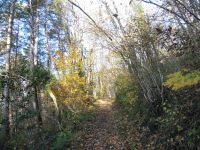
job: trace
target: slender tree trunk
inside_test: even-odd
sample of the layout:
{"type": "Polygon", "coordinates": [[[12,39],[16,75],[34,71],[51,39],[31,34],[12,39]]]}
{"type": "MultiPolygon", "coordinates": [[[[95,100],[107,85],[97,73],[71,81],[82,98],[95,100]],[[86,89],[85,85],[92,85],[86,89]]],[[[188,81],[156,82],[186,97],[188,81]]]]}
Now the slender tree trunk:
{"type": "MultiPolygon", "coordinates": [[[[35,38],[34,53],[34,66],[37,66],[38,62],[38,52],[39,38],[39,24],[40,24],[39,20],[40,18],[39,17],[38,6],[36,6],[35,14],[36,12],[35,26],[36,31],[35,32],[35,38]]],[[[37,5],[38,5],[38,0],[37,1],[37,5]]]]}
{"type": "MultiPolygon", "coordinates": [[[[32,0],[29,1],[31,12],[31,39],[30,43],[31,55],[31,61],[32,78],[33,78],[32,81],[34,81],[34,70],[35,68],[38,64],[38,59],[37,54],[38,56],[38,51],[39,33],[39,19],[38,4],[38,0],[36,6],[33,6],[32,4],[32,0]],[[35,9],[33,8],[36,7],[35,9]],[[35,27],[35,31],[34,29],[35,27]]],[[[37,114],[37,124],[39,128],[42,126],[42,118],[40,109],[39,104],[38,91],[37,84],[36,86],[34,82],[32,90],[33,94],[33,108],[37,114]]]]}
{"type": "Polygon", "coordinates": [[[37,113],[37,124],[39,125],[39,129],[42,125],[42,119],[41,112],[39,104],[38,91],[37,87],[35,84],[33,88],[34,90],[34,94],[33,107],[34,109],[37,113]]]}
{"type": "MultiPolygon", "coordinates": [[[[19,37],[19,29],[20,31],[19,26],[20,28],[19,22],[19,18],[15,18],[17,27],[16,29],[15,42],[15,47],[13,51],[14,53],[14,65],[15,67],[12,72],[12,74],[15,78],[15,72],[16,72],[18,68],[16,67],[18,64],[18,53],[19,37]]],[[[12,106],[10,109],[11,114],[10,117],[10,125],[11,127],[10,131],[11,129],[10,134],[11,136],[15,135],[17,131],[17,128],[16,121],[13,121],[17,119],[17,110],[16,108],[17,106],[10,105],[12,106]]],[[[11,98],[16,101],[17,100],[17,96],[18,90],[15,90],[15,89],[11,91],[11,98]]],[[[17,82],[12,83],[14,84],[14,88],[15,87],[19,86],[17,84],[17,82]]]]}
{"type": "Polygon", "coordinates": [[[19,37],[19,25],[20,27],[19,23],[19,19],[17,19],[17,29],[16,38],[15,45],[16,45],[15,49],[14,53],[15,51],[15,66],[17,66],[18,60],[18,51],[19,37]]]}
{"type": "Polygon", "coordinates": [[[4,88],[3,92],[3,96],[2,101],[3,99],[3,109],[2,116],[3,120],[2,131],[2,139],[0,143],[1,143],[0,147],[4,147],[5,142],[9,139],[10,133],[10,128],[9,115],[10,109],[9,111],[10,101],[10,90],[9,86],[10,80],[10,72],[11,66],[10,62],[11,52],[12,45],[11,47],[12,41],[12,32],[14,16],[14,11],[16,0],[13,0],[13,1],[10,7],[10,12],[8,21],[7,38],[7,43],[6,50],[7,48],[6,61],[6,75],[4,88]]]}
{"type": "MultiPolygon", "coordinates": [[[[38,53],[39,37],[39,25],[40,25],[39,21],[40,17],[39,19],[39,13],[38,8],[39,0],[37,0],[37,7],[35,11],[36,11],[36,19],[35,23],[36,31],[35,36],[35,40],[34,55],[35,53],[34,58],[34,66],[37,66],[38,64],[38,53]]],[[[35,90],[34,95],[35,95],[34,98],[35,99],[34,102],[36,107],[35,108],[35,109],[37,113],[37,120],[40,127],[42,126],[42,120],[41,111],[39,105],[38,89],[37,85],[34,85],[34,92],[35,90]]]]}
{"type": "Polygon", "coordinates": [[[30,32],[30,58],[31,64],[30,62],[31,68],[32,70],[34,67],[34,57],[35,59],[34,54],[35,56],[34,51],[35,40],[34,37],[35,37],[34,32],[34,21],[35,23],[34,19],[34,15],[32,3],[32,0],[29,1],[29,2],[31,14],[30,18],[31,16],[30,27],[31,31],[30,32]]]}
{"type": "Polygon", "coordinates": [[[45,30],[46,46],[47,54],[48,55],[47,62],[47,66],[49,71],[51,71],[51,62],[52,64],[51,55],[49,41],[48,29],[47,22],[47,14],[48,16],[47,11],[48,11],[47,0],[45,0],[45,8],[46,6],[45,11],[45,22],[44,26],[45,30]]]}

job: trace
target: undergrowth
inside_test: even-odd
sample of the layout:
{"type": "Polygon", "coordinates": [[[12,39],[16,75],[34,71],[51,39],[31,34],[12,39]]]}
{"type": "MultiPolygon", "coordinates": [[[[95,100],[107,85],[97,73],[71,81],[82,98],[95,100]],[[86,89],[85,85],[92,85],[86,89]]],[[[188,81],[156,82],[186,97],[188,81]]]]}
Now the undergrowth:
{"type": "Polygon", "coordinates": [[[199,98],[200,92],[199,75],[200,75],[199,71],[193,71],[183,70],[185,71],[178,72],[168,76],[168,80],[165,82],[164,93],[164,101],[157,101],[153,103],[149,103],[144,101],[138,89],[134,88],[134,86],[131,87],[130,82],[123,82],[123,84],[127,84],[130,90],[121,91],[117,91],[116,102],[115,102],[117,110],[116,115],[116,120],[118,119],[117,123],[120,134],[127,144],[129,149],[184,149],[191,150],[200,148],[200,118],[200,103],[199,98]],[[130,103],[130,99],[129,95],[133,93],[137,94],[136,99],[130,103]],[[159,111],[152,111],[156,109],[159,111]]]}

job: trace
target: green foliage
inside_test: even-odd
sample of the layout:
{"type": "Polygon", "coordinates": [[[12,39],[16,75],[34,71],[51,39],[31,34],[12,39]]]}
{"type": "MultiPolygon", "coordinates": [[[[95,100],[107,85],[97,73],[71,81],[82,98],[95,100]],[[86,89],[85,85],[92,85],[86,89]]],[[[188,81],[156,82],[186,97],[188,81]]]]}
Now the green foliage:
{"type": "Polygon", "coordinates": [[[5,82],[5,72],[1,72],[0,75],[0,91],[3,91],[3,89],[5,82]]]}
{"type": "Polygon", "coordinates": [[[116,102],[117,102],[125,106],[132,105],[136,101],[138,97],[137,92],[138,88],[136,83],[133,82],[133,80],[131,80],[130,76],[129,76],[122,74],[123,75],[118,75],[118,77],[117,77],[115,82],[116,92],[116,102]]]}
{"type": "Polygon", "coordinates": [[[93,117],[92,113],[82,113],[84,114],[80,114],[78,117],[78,121],[81,123],[92,120],[94,116],[93,117]]]}
{"type": "Polygon", "coordinates": [[[167,87],[171,88],[171,89],[176,91],[179,90],[186,88],[191,87],[199,83],[200,81],[200,71],[190,71],[186,69],[181,71],[180,71],[173,74],[171,74],[169,75],[167,81],[163,84],[167,87]]]}
{"type": "Polygon", "coordinates": [[[17,75],[22,76],[25,78],[29,78],[28,77],[30,74],[30,67],[27,57],[20,55],[18,59],[17,64],[16,65],[18,66],[12,66],[15,67],[15,70],[14,70],[17,75]]]}
{"type": "Polygon", "coordinates": [[[67,5],[67,0],[52,0],[50,6],[51,11],[52,11],[59,16],[59,19],[57,21],[61,27],[64,27],[65,25],[61,19],[59,15],[63,15],[63,12],[64,14],[67,10],[66,3],[67,5]]]}
{"type": "MultiPolygon", "coordinates": [[[[152,103],[147,103],[142,100],[138,88],[133,88],[134,86],[130,84],[130,78],[121,77],[117,77],[116,88],[117,86],[116,101],[118,105],[128,117],[129,121],[136,123],[134,128],[137,129],[141,136],[136,142],[133,139],[132,143],[136,143],[143,145],[143,149],[153,148],[154,149],[196,149],[198,144],[200,141],[199,137],[200,133],[200,122],[199,117],[200,113],[199,90],[200,73],[199,71],[190,71],[185,69],[179,72],[172,74],[168,76],[168,80],[165,82],[165,86],[170,88],[164,88],[164,101],[156,101],[152,103]],[[130,103],[130,98],[134,97],[140,97],[140,99],[136,99],[130,103]],[[129,98],[128,94],[131,90],[135,90],[129,98]],[[137,96],[133,95],[136,94],[137,96]]],[[[127,135],[128,133],[122,133],[127,135]]],[[[123,132],[125,127],[123,127],[123,132]]]]}
{"type": "Polygon", "coordinates": [[[65,118],[65,122],[63,122],[64,128],[62,131],[57,132],[57,134],[53,137],[54,141],[52,145],[51,144],[51,149],[53,150],[62,149],[70,147],[71,141],[75,139],[77,133],[82,132],[83,129],[87,128],[85,125],[87,124],[85,123],[94,119],[94,113],[95,108],[93,107],[94,108],[85,112],[82,112],[78,114],[74,114],[73,112],[69,111],[64,111],[63,114],[65,118]]]}
{"type": "Polygon", "coordinates": [[[62,149],[68,147],[66,146],[70,144],[69,143],[72,138],[73,134],[69,131],[68,130],[64,130],[62,131],[57,133],[55,139],[54,143],[52,145],[51,149],[54,150],[62,149]]]}
{"type": "Polygon", "coordinates": [[[173,148],[190,149],[196,149],[196,146],[199,141],[198,137],[200,133],[199,122],[199,118],[196,118],[198,117],[190,115],[194,112],[199,115],[199,109],[196,109],[194,105],[191,106],[189,103],[195,103],[194,99],[187,99],[187,101],[191,101],[188,103],[184,101],[184,103],[181,103],[179,99],[173,101],[166,101],[163,105],[164,114],[155,119],[157,120],[159,124],[159,128],[158,133],[162,136],[157,137],[156,141],[156,145],[157,147],[162,146],[173,149],[173,148]]]}
{"type": "Polygon", "coordinates": [[[44,88],[46,84],[47,85],[50,81],[50,80],[52,77],[49,71],[42,66],[40,65],[36,66],[35,66],[32,71],[33,72],[32,74],[33,78],[32,76],[32,82],[33,84],[38,86],[42,88],[43,86],[44,88]]]}
{"type": "MultiPolygon", "coordinates": [[[[35,112],[31,106],[32,106],[32,99],[33,93],[31,92],[33,83],[34,84],[38,86],[37,87],[41,89],[45,87],[48,83],[52,77],[48,71],[46,70],[44,66],[40,65],[36,66],[33,70],[30,67],[27,57],[20,55],[19,54],[18,59],[18,60],[11,65],[10,76],[10,80],[9,85],[11,93],[10,102],[10,111],[12,111],[12,124],[16,129],[13,128],[12,133],[12,138],[8,141],[7,145],[9,145],[14,149],[30,149],[36,147],[33,144],[37,143],[38,146],[38,144],[36,136],[37,132],[36,131],[37,127],[34,120],[35,116],[37,116],[37,112],[35,112]],[[31,122],[33,123],[28,123],[31,122]]],[[[5,78],[5,72],[2,72],[1,76],[0,77],[0,88],[4,86],[5,78]]]]}

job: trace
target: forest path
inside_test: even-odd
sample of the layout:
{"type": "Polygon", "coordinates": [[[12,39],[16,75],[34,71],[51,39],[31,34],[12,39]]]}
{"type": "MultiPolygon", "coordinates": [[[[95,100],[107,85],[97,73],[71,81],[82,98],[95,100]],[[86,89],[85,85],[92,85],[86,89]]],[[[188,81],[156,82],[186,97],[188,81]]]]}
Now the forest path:
{"type": "Polygon", "coordinates": [[[87,129],[81,137],[83,140],[78,147],[82,150],[125,150],[125,149],[122,143],[119,138],[113,114],[113,100],[109,99],[100,99],[94,104],[97,105],[97,109],[94,116],[95,117],[94,120],[91,121],[87,123],[86,128],[87,126],[87,129]]]}

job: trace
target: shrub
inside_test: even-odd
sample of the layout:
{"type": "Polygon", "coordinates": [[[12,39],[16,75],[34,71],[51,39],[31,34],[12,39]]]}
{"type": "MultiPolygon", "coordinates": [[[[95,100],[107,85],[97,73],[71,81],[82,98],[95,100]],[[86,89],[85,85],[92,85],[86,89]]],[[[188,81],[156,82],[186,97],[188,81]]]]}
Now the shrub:
{"type": "Polygon", "coordinates": [[[185,70],[180,71],[173,74],[171,74],[169,75],[167,80],[164,84],[165,86],[170,88],[175,91],[180,90],[182,89],[191,87],[195,85],[200,82],[200,71],[194,71],[190,72],[190,71],[185,69],[185,70]]]}
{"type": "Polygon", "coordinates": [[[131,79],[129,75],[121,74],[122,75],[118,75],[118,77],[117,77],[115,82],[116,92],[116,102],[122,104],[120,105],[124,105],[125,107],[129,105],[133,105],[133,103],[137,100],[138,96],[137,91],[138,93],[138,89],[137,84],[133,79],[131,79]]]}
{"type": "Polygon", "coordinates": [[[58,133],[57,134],[55,138],[55,140],[53,144],[51,149],[54,150],[62,149],[67,147],[67,145],[69,145],[70,140],[71,140],[73,135],[70,131],[66,130],[64,130],[58,133]]]}

